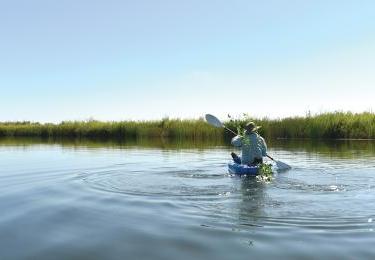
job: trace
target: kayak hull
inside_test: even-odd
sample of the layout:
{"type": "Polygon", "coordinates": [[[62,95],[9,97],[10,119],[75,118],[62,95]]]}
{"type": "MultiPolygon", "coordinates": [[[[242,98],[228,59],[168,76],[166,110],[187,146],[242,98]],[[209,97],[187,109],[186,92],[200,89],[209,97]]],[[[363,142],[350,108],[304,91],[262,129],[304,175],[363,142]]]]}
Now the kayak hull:
{"type": "Polygon", "coordinates": [[[231,163],[228,163],[228,170],[230,174],[241,175],[251,175],[255,176],[258,175],[259,170],[259,166],[251,166],[239,164],[233,162],[229,162],[231,163]]]}

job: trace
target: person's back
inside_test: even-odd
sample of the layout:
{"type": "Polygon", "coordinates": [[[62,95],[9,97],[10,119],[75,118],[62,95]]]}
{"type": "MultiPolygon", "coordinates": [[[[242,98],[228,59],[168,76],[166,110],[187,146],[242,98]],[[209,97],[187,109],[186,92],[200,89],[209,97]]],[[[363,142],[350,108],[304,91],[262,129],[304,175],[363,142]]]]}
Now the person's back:
{"type": "MultiPolygon", "coordinates": [[[[242,152],[240,162],[242,164],[246,164],[253,165],[258,164],[263,162],[263,156],[266,156],[267,152],[267,147],[265,141],[256,131],[259,127],[256,127],[254,123],[251,122],[246,126],[246,130],[244,136],[237,136],[232,139],[232,145],[242,148],[242,152]]],[[[239,157],[233,153],[232,154],[233,159],[239,163],[239,157]]]]}

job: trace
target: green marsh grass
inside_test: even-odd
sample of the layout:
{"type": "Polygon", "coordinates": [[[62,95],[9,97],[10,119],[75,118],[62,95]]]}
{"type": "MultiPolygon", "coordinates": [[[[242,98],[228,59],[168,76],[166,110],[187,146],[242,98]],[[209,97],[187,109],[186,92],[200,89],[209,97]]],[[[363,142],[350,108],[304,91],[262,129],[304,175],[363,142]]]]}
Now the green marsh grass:
{"type": "MultiPolygon", "coordinates": [[[[31,137],[54,138],[107,138],[128,139],[151,138],[159,138],[182,139],[198,140],[209,139],[213,140],[230,138],[234,135],[220,128],[213,127],[208,124],[202,119],[195,120],[163,119],[164,120],[146,121],[134,121],[104,122],[92,120],[86,121],[65,121],[58,124],[46,123],[45,124],[29,122],[4,122],[0,123],[0,136],[5,137],[31,137]]],[[[253,118],[246,116],[237,119],[229,118],[224,122],[227,127],[235,131],[240,127],[244,127],[247,122],[251,120],[262,126],[259,133],[267,138],[285,138],[296,139],[301,138],[324,139],[375,139],[375,114],[368,112],[361,113],[339,112],[308,115],[304,117],[292,117],[280,119],[257,118],[253,118]]]]}
{"type": "Polygon", "coordinates": [[[311,116],[309,115],[302,117],[291,117],[280,119],[271,119],[265,118],[261,119],[253,118],[245,115],[242,119],[231,119],[226,122],[226,126],[234,130],[240,127],[244,127],[247,121],[253,121],[257,124],[263,127],[259,130],[260,134],[268,138],[277,138],[296,139],[301,138],[324,139],[375,139],[375,114],[368,112],[361,113],[341,112],[332,112],[330,113],[324,113],[311,116]]]}
{"type": "Polygon", "coordinates": [[[222,139],[224,135],[223,129],[214,128],[206,123],[203,119],[195,120],[164,119],[157,121],[132,121],[110,122],[104,122],[92,120],[88,121],[67,121],[57,124],[46,123],[46,124],[27,122],[8,122],[0,123],[0,136],[7,137],[30,137],[59,138],[63,137],[72,138],[116,138],[121,139],[150,138],[159,137],[163,138],[180,139],[222,139]]]}

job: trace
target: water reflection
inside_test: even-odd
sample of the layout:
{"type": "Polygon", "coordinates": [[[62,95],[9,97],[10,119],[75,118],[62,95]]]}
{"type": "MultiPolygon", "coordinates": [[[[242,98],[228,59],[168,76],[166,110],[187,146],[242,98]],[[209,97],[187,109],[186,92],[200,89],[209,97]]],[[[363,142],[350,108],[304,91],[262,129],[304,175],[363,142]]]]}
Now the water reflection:
{"type": "Polygon", "coordinates": [[[241,198],[240,202],[238,206],[239,210],[239,214],[238,218],[241,225],[248,225],[255,226],[259,218],[265,217],[264,207],[266,202],[266,192],[265,194],[266,183],[259,181],[253,176],[241,177],[241,198]]]}
{"type": "Polygon", "coordinates": [[[28,146],[44,144],[49,145],[61,145],[62,147],[73,148],[79,147],[94,148],[130,148],[134,147],[141,148],[175,149],[203,149],[213,147],[222,147],[227,145],[223,140],[206,140],[176,139],[152,138],[128,139],[91,139],[65,138],[55,139],[51,138],[47,139],[43,138],[32,138],[24,137],[10,138],[0,138],[0,146],[21,146],[28,147],[28,146]]]}
{"type": "MultiPolygon", "coordinates": [[[[35,145],[59,145],[65,148],[79,148],[84,147],[89,149],[102,148],[155,148],[165,150],[193,149],[202,151],[206,149],[215,148],[219,147],[223,149],[232,149],[229,142],[225,140],[203,140],[175,139],[153,138],[131,139],[72,139],[68,138],[56,139],[30,138],[24,137],[8,138],[0,138],[0,146],[22,146],[26,148],[35,145]]],[[[354,159],[359,158],[373,157],[375,154],[375,140],[320,140],[300,139],[294,140],[279,139],[275,140],[268,140],[269,146],[271,153],[275,153],[286,150],[291,153],[295,153],[304,152],[311,155],[317,155],[332,158],[354,159]]]]}
{"type": "Polygon", "coordinates": [[[291,152],[304,152],[312,154],[317,154],[322,155],[327,157],[338,158],[346,158],[344,159],[357,158],[363,156],[375,156],[375,140],[321,140],[299,139],[292,140],[282,139],[278,140],[271,140],[269,146],[277,150],[287,150],[291,152]]]}
{"type": "Polygon", "coordinates": [[[203,259],[224,259],[233,258],[244,259],[249,256],[249,245],[252,245],[251,254],[255,259],[272,258],[293,259],[310,258],[354,258],[369,259],[374,255],[373,242],[374,196],[373,189],[375,184],[374,141],[291,141],[279,140],[269,141],[270,153],[278,159],[292,163],[294,169],[276,175],[271,183],[259,182],[253,177],[241,178],[228,175],[226,163],[230,158],[231,147],[224,142],[202,142],[155,139],[127,140],[88,140],[70,139],[52,140],[21,138],[13,139],[0,139],[0,187],[2,191],[0,198],[0,207],[3,213],[0,223],[0,233],[5,234],[0,252],[0,259],[49,259],[59,256],[63,258],[113,259],[118,258],[141,259],[189,259],[198,247],[203,259]],[[34,234],[40,234],[37,241],[34,234]],[[25,250],[13,250],[21,247],[25,250]]]}

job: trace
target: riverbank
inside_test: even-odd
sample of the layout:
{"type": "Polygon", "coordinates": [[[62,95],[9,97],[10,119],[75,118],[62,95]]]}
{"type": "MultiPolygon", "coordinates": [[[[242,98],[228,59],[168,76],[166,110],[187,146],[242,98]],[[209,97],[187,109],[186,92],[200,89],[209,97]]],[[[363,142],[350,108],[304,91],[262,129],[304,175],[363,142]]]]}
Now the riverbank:
{"type": "MultiPolygon", "coordinates": [[[[194,120],[164,119],[153,121],[136,121],[104,122],[92,120],[88,121],[66,121],[58,124],[29,122],[4,122],[0,123],[0,137],[26,137],[61,138],[65,137],[74,138],[110,138],[129,139],[149,137],[153,138],[158,137],[176,139],[190,139],[197,140],[208,139],[213,140],[230,138],[232,134],[227,132],[222,129],[213,127],[209,125],[202,119],[194,120]]],[[[375,139],[375,114],[370,112],[358,113],[333,112],[314,115],[308,115],[304,117],[292,117],[280,119],[271,119],[265,118],[261,119],[246,117],[236,119],[230,118],[224,122],[226,126],[236,131],[238,127],[243,127],[250,120],[251,120],[262,126],[259,133],[267,138],[298,138],[329,139],[375,139]]]]}

